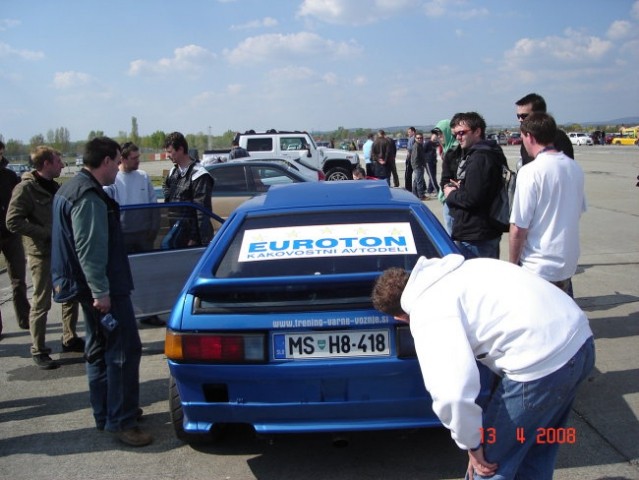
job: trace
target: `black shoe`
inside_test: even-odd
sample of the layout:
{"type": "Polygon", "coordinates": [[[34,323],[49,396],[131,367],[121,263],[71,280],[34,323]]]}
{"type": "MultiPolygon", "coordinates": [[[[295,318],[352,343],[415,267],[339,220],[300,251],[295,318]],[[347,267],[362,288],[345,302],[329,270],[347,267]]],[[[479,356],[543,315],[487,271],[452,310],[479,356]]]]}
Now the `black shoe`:
{"type": "Polygon", "coordinates": [[[60,365],[55,361],[47,354],[44,353],[42,354],[33,355],[33,359],[36,364],[40,369],[46,370],[57,369],[60,365]]]}
{"type": "Polygon", "coordinates": [[[74,337],[68,344],[62,343],[62,352],[76,352],[83,353],[85,349],[85,343],[83,339],[79,337],[74,337]]]}

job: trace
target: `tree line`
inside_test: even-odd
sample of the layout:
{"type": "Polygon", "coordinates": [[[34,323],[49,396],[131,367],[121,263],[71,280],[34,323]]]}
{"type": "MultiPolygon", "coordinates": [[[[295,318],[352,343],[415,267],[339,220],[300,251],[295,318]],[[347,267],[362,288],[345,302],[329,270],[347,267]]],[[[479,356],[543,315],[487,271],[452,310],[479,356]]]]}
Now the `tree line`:
{"type": "MultiPolygon", "coordinates": [[[[47,130],[46,135],[37,134],[32,137],[27,144],[15,139],[5,140],[0,132],[0,138],[5,144],[5,156],[13,161],[28,161],[30,153],[39,145],[48,145],[62,152],[64,156],[74,156],[82,154],[86,142],[96,137],[105,135],[103,130],[91,130],[85,140],[71,142],[69,129],[63,127],[47,130]]],[[[132,116],[130,132],[122,131],[112,137],[120,143],[131,141],[140,147],[144,151],[155,152],[163,150],[166,135],[171,132],[156,131],[146,136],[140,136],[137,118],[132,116]]],[[[196,149],[200,152],[211,149],[228,149],[237,131],[228,130],[221,135],[214,136],[201,132],[185,135],[190,147],[196,149]]],[[[335,131],[310,132],[316,140],[333,140],[338,147],[340,142],[355,139],[365,139],[369,133],[375,133],[376,130],[362,128],[348,129],[340,125],[335,131]]],[[[621,125],[593,126],[586,127],[576,123],[559,127],[566,131],[578,131],[589,132],[598,130],[608,132],[618,132],[621,125]]],[[[395,129],[389,128],[387,132],[393,136],[401,136],[405,134],[406,128],[400,127],[395,129]]]]}

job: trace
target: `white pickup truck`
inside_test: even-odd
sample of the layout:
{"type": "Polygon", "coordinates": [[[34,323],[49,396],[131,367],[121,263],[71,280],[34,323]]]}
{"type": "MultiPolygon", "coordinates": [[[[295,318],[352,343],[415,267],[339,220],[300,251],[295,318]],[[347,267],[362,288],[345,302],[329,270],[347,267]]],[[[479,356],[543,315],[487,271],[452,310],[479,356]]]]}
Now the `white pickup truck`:
{"type": "MultiPolygon", "coordinates": [[[[256,132],[251,130],[235,136],[239,145],[248,151],[251,157],[258,158],[280,157],[303,159],[307,163],[323,171],[327,181],[342,180],[352,179],[352,169],[360,163],[357,153],[317,146],[310,133],[299,131],[285,131],[269,130],[265,132],[256,132]]],[[[212,150],[204,152],[203,162],[210,158],[220,161],[225,161],[228,157],[229,150],[212,150]]]]}

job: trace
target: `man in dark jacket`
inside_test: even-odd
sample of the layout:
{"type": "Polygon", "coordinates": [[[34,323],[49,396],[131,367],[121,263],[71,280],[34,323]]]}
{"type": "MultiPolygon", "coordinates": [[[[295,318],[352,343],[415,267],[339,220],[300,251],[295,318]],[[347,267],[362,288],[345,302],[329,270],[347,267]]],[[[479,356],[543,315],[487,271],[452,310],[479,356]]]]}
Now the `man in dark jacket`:
{"type": "MultiPolygon", "coordinates": [[[[12,233],[7,229],[5,221],[7,212],[13,189],[21,181],[16,173],[5,167],[9,163],[4,157],[5,144],[0,140],[0,250],[4,256],[7,264],[7,271],[11,281],[13,302],[16,319],[20,328],[28,331],[29,325],[30,305],[27,298],[26,275],[26,260],[21,235],[12,233]]],[[[1,313],[0,316],[0,337],[3,329],[1,313]]]]}
{"type": "Polygon", "coordinates": [[[453,230],[451,235],[466,258],[484,257],[499,259],[499,246],[502,230],[491,221],[489,213],[490,207],[503,185],[502,174],[502,166],[508,163],[502,149],[493,141],[485,140],[486,122],[477,112],[456,113],[451,120],[451,129],[462,148],[462,157],[459,164],[456,180],[444,186],[444,194],[453,219],[453,230]]]}
{"type": "MultiPolygon", "coordinates": [[[[535,93],[531,93],[518,100],[515,104],[517,107],[516,117],[520,123],[534,112],[546,113],[547,109],[546,103],[543,97],[535,93]]],[[[572,144],[566,133],[559,129],[557,129],[553,145],[557,151],[561,151],[570,158],[574,159],[574,149],[572,144]]],[[[534,158],[530,156],[522,142],[520,149],[521,161],[521,166],[531,162],[534,158]]]]}
{"type": "MultiPolygon", "coordinates": [[[[174,164],[163,184],[163,195],[166,203],[177,202],[190,202],[199,205],[206,210],[212,210],[211,195],[213,184],[213,179],[205,168],[197,164],[188,154],[188,142],[180,132],[173,132],[166,137],[164,147],[168,156],[174,164]]],[[[176,226],[179,222],[180,235],[174,247],[181,247],[205,245],[209,243],[213,236],[213,229],[209,217],[200,210],[189,208],[171,208],[169,212],[169,218],[176,226]]]]}
{"type": "Polygon", "coordinates": [[[390,180],[391,172],[389,160],[390,153],[389,150],[389,144],[384,130],[379,130],[376,138],[373,144],[371,154],[372,167],[374,176],[380,179],[385,179],[390,186],[390,180]]]}
{"type": "Polygon", "coordinates": [[[125,444],[137,447],[148,445],[154,439],[136,425],[141,414],[139,406],[139,366],[141,358],[141,344],[130,294],[134,286],[120,224],[120,214],[117,202],[108,197],[101,187],[114,183],[121,157],[119,144],[106,136],[91,139],[85,146],[84,167],[76,176],[61,186],[54,198],[53,212],[52,259],[52,277],[55,301],[62,302],[77,298],[83,310],[86,330],[86,356],[91,405],[97,429],[109,431],[125,444]]]}
{"type": "Polygon", "coordinates": [[[388,157],[389,169],[393,179],[393,184],[395,188],[399,187],[399,181],[397,169],[396,165],[396,161],[397,147],[395,139],[390,137],[386,137],[388,144],[388,157]]]}
{"type": "Polygon", "coordinates": [[[413,177],[413,181],[411,191],[421,200],[428,200],[429,198],[425,196],[426,190],[426,186],[424,177],[426,162],[423,143],[423,135],[421,132],[416,134],[410,153],[410,163],[413,177]]]}

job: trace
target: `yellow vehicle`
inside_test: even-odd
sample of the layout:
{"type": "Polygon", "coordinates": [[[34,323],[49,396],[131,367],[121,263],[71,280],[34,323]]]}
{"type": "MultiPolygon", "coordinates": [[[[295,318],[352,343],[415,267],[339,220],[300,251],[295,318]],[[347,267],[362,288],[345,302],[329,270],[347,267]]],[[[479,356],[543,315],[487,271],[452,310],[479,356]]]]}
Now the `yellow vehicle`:
{"type": "Polygon", "coordinates": [[[633,145],[637,144],[639,128],[639,126],[635,126],[633,127],[622,127],[620,130],[620,136],[612,139],[611,144],[616,145],[633,145]]]}

